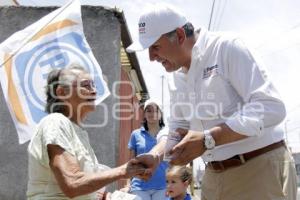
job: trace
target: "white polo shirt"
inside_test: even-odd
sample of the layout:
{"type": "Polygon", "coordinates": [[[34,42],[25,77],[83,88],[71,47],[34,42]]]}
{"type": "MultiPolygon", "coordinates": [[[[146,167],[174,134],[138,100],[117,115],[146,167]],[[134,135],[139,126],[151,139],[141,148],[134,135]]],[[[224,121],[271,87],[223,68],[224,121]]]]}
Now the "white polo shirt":
{"type": "Polygon", "coordinates": [[[217,146],[214,150],[205,152],[202,157],[206,161],[218,161],[227,159],[235,155],[252,151],[282,140],[284,133],[282,127],[278,125],[284,120],[286,114],[285,107],[272,83],[270,81],[262,66],[238,38],[228,34],[212,33],[202,29],[192,51],[192,59],[190,69],[186,71],[182,69],[174,73],[169,82],[171,105],[171,114],[169,126],[172,131],[179,127],[188,127],[192,130],[201,131],[211,128],[221,123],[225,123],[234,131],[250,137],[239,141],[223,145],[217,146]]]}

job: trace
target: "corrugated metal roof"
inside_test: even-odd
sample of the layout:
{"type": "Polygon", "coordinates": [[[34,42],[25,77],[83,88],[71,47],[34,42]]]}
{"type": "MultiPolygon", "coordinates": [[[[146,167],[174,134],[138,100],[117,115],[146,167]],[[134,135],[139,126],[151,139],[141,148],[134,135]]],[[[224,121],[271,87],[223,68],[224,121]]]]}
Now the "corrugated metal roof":
{"type": "Polygon", "coordinates": [[[137,93],[136,94],[139,99],[142,103],[148,99],[149,99],[149,95],[140,67],[137,57],[135,53],[130,53],[130,54],[125,51],[125,48],[129,46],[132,42],[132,39],[129,33],[125,17],[123,12],[116,10],[115,11],[116,16],[119,20],[121,25],[121,55],[121,64],[123,68],[128,74],[131,79],[135,85],[137,93]],[[136,76],[138,80],[139,81],[132,79],[132,76],[136,76]]]}

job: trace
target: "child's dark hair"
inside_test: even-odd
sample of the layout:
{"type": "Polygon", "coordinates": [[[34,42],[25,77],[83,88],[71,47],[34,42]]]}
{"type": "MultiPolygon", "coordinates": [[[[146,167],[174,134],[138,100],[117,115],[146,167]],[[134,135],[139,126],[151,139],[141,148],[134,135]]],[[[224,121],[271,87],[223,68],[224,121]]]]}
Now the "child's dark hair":
{"type": "Polygon", "coordinates": [[[166,175],[169,176],[177,176],[184,182],[188,181],[189,185],[192,181],[193,176],[192,173],[192,169],[190,167],[177,165],[172,165],[174,166],[170,166],[167,171],[166,175]]]}

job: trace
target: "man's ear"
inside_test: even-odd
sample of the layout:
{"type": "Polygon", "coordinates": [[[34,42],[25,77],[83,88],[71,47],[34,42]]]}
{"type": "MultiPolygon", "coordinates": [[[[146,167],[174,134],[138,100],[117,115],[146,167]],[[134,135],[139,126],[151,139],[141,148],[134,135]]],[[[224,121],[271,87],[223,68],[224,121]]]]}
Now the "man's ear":
{"type": "Polygon", "coordinates": [[[176,31],[177,36],[178,44],[181,45],[183,44],[186,38],[186,36],[185,32],[183,28],[177,28],[176,31]]]}

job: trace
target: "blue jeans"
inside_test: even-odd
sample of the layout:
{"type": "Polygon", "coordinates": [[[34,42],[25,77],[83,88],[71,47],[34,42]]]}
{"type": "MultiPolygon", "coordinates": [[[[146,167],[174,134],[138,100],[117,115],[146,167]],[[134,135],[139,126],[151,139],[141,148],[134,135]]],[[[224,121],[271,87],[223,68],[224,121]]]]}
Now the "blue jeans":
{"type": "Polygon", "coordinates": [[[166,196],[165,192],[166,193],[165,189],[161,189],[163,190],[154,190],[138,191],[132,191],[131,193],[138,196],[141,200],[166,200],[166,196]]]}

